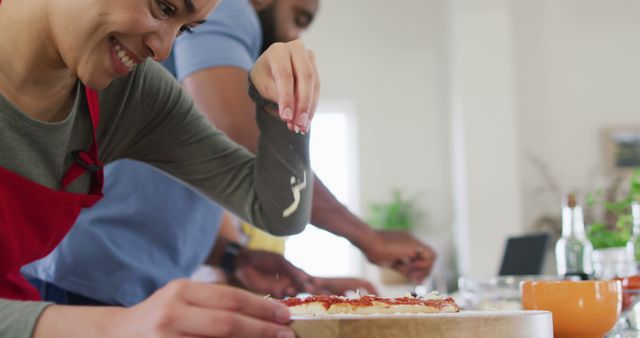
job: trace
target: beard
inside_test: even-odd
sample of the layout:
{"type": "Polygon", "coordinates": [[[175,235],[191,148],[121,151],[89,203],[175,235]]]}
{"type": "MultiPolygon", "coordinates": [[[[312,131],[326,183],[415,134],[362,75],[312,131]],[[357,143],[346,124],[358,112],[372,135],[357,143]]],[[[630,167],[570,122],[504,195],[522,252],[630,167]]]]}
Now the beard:
{"type": "Polygon", "coordinates": [[[259,18],[262,31],[262,41],[261,54],[264,53],[269,46],[278,41],[276,33],[277,29],[276,28],[277,22],[275,12],[275,2],[256,13],[259,18]]]}

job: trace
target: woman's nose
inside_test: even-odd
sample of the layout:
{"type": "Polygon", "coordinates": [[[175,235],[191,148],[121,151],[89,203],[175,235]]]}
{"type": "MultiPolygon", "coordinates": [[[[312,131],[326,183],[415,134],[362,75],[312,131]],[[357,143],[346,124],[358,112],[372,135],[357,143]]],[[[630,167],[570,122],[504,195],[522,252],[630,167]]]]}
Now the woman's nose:
{"type": "Polygon", "coordinates": [[[150,52],[152,58],[156,61],[162,61],[168,58],[170,54],[173,43],[177,35],[177,29],[168,29],[168,28],[154,34],[149,35],[146,40],[146,45],[150,52]]]}

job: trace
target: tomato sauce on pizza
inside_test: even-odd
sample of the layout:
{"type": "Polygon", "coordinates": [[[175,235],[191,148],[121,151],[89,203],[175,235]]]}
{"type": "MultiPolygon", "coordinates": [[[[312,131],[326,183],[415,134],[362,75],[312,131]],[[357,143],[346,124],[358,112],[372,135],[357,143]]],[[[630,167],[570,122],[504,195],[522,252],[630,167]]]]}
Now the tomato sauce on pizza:
{"type": "Polygon", "coordinates": [[[335,314],[380,314],[403,313],[446,313],[459,312],[460,308],[451,297],[441,297],[433,295],[426,297],[410,297],[386,298],[369,295],[363,296],[359,298],[349,298],[332,295],[319,295],[302,298],[293,297],[281,301],[290,308],[292,315],[312,315],[335,314]]]}

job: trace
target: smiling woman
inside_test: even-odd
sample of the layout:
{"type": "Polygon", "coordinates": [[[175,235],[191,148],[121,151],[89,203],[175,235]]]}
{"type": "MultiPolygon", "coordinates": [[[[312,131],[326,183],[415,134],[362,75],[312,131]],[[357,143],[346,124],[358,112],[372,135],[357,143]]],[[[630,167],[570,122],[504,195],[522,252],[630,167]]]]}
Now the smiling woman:
{"type": "Polygon", "coordinates": [[[38,300],[38,293],[19,274],[20,267],[49,253],[68,232],[81,209],[93,206],[102,196],[103,164],[123,158],[130,158],[145,162],[181,179],[252,223],[276,234],[300,232],[310,218],[310,189],[301,190],[298,209],[286,218],[281,214],[290,204],[290,177],[300,179],[309,171],[308,136],[294,133],[293,129],[308,131],[318,97],[318,81],[313,56],[299,40],[271,48],[257,61],[249,76],[260,97],[257,102],[278,102],[275,109],[258,104],[256,119],[261,132],[260,149],[255,157],[209,125],[177,82],[155,62],[166,57],[176,36],[204,19],[217,4],[215,0],[92,0],[79,2],[72,0],[1,0],[0,5],[0,46],[13,46],[0,50],[0,249],[0,337],[96,337],[162,336],[237,337],[293,337],[290,329],[283,325],[290,319],[287,309],[280,304],[231,288],[180,281],[171,283],[141,303],[130,308],[78,308],[23,301],[38,300]],[[294,69],[312,75],[302,77],[294,69]]]}
{"type": "Polygon", "coordinates": [[[130,1],[117,0],[119,1],[92,1],[79,6],[65,1],[52,8],[51,34],[58,45],[51,48],[57,48],[65,64],[73,70],[77,68],[75,72],[82,81],[93,88],[100,89],[105,87],[114,77],[126,74],[131,68],[122,66],[113,47],[118,43],[137,65],[149,56],[157,60],[165,59],[170,52],[173,40],[180,33],[201,23],[220,1],[216,0],[164,0],[130,1]],[[77,29],[77,26],[64,24],[70,20],[75,20],[87,29],[77,29]],[[107,60],[97,55],[111,56],[107,60]]]}

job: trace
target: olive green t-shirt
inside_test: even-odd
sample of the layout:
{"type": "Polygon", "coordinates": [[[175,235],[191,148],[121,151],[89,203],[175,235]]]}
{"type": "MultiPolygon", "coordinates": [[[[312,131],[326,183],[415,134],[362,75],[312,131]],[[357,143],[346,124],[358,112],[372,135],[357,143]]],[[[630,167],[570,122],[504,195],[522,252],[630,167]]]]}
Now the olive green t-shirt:
{"type": "MultiPolygon", "coordinates": [[[[255,118],[261,131],[258,151],[255,156],[210,125],[178,83],[162,66],[150,60],[140,65],[129,75],[115,80],[99,94],[100,104],[100,120],[97,135],[100,159],[104,164],[123,158],[129,158],[148,163],[188,183],[247,221],[274,234],[283,235],[299,232],[309,221],[311,206],[312,183],[301,191],[300,203],[295,212],[287,217],[282,214],[293,203],[292,182],[310,178],[308,148],[309,136],[289,132],[285,123],[260,108],[255,118]]],[[[92,140],[92,128],[83,86],[78,83],[76,99],[71,112],[63,122],[49,123],[30,118],[0,95],[0,166],[49,188],[60,189],[61,178],[73,161],[71,152],[78,149],[88,150],[92,140]]],[[[22,338],[30,337],[35,321],[47,304],[0,300],[0,337],[22,338]]],[[[86,193],[89,188],[89,175],[84,174],[68,187],[66,191],[86,193]]]]}

